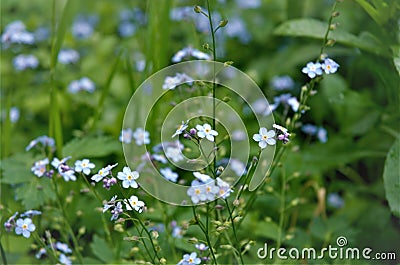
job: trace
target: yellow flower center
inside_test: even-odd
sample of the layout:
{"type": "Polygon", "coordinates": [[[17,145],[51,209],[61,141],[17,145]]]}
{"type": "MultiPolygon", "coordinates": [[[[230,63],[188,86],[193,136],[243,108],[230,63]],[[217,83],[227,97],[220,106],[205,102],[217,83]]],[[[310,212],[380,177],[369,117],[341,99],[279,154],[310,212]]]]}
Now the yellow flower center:
{"type": "Polygon", "coordinates": [[[127,178],[128,180],[132,180],[134,178],[130,175],[128,175],[127,178]]]}
{"type": "Polygon", "coordinates": [[[28,228],[27,224],[23,224],[22,227],[23,229],[27,229],[28,228]]]}
{"type": "Polygon", "coordinates": [[[200,189],[195,189],[195,192],[197,195],[200,194],[200,189]]]}

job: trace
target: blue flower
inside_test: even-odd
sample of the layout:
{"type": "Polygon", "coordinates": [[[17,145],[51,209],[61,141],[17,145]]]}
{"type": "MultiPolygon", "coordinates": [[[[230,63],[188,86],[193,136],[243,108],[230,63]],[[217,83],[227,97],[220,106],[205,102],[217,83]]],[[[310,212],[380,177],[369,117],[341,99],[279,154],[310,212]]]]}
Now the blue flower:
{"type": "Polygon", "coordinates": [[[314,78],[318,75],[322,75],[322,66],[321,64],[317,62],[318,63],[309,62],[302,70],[303,73],[307,74],[310,78],[314,78]]]}
{"type": "Polygon", "coordinates": [[[178,174],[172,171],[171,168],[167,167],[168,168],[164,168],[160,169],[160,173],[168,180],[173,181],[171,182],[176,182],[179,176],[178,175],[178,174]]]}
{"type": "Polygon", "coordinates": [[[286,75],[282,76],[274,76],[271,81],[270,84],[271,87],[275,90],[279,91],[284,90],[288,90],[292,89],[294,85],[294,81],[293,80],[290,76],[286,75]]]}
{"type": "Polygon", "coordinates": [[[201,259],[197,257],[197,253],[195,252],[190,253],[192,254],[186,254],[184,255],[182,260],[177,264],[181,265],[196,265],[201,263],[201,259]]]}
{"type": "Polygon", "coordinates": [[[87,77],[83,77],[82,79],[76,80],[71,81],[71,82],[68,86],[68,91],[73,94],[83,90],[88,92],[90,93],[94,92],[95,88],[96,88],[94,82],[88,78],[87,77]]]}
{"type": "Polygon", "coordinates": [[[16,56],[13,60],[13,64],[15,69],[18,71],[22,71],[28,69],[28,68],[33,69],[37,68],[39,64],[39,61],[36,56],[32,55],[24,55],[23,54],[16,56]]]}
{"type": "Polygon", "coordinates": [[[79,60],[80,56],[78,52],[72,49],[61,49],[58,55],[58,62],[62,63],[63,64],[71,64],[75,63],[79,60]]]}
{"type": "Polygon", "coordinates": [[[26,146],[25,150],[28,151],[32,148],[38,145],[39,143],[42,144],[43,147],[55,147],[55,140],[52,138],[45,135],[43,135],[31,141],[27,147],[26,146]]]}
{"type": "Polygon", "coordinates": [[[212,129],[210,125],[206,123],[207,124],[201,125],[196,125],[197,132],[197,136],[201,138],[205,138],[210,141],[214,142],[214,136],[218,136],[218,132],[212,129]]]}
{"type": "Polygon", "coordinates": [[[327,201],[328,205],[334,208],[340,208],[344,206],[344,201],[340,195],[336,193],[329,193],[327,199],[327,201]]]}
{"type": "Polygon", "coordinates": [[[45,159],[35,162],[31,169],[32,173],[38,177],[42,177],[46,172],[46,165],[50,164],[48,158],[45,158],[45,159]]]}
{"type": "Polygon", "coordinates": [[[35,225],[32,223],[32,219],[28,218],[23,219],[21,218],[16,221],[15,233],[18,235],[22,234],[25,238],[29,238],[31,233],[32,232],[36,229],[35,225]]]}
{"type": "Polygon", "coordinates": [[[60,263],[63,264],[67,265],[71,265],[72,263],[71,259],[64,254],[62,253],[59,258],[60,263]]]}
{"type": "Polygon", "coordinates": [[[145,129],[138,127],[133,134],[133,138],[134,138],[137,145],[140,146],[144,144],[148,144],[150,143],[149,132],[144,130],[145,129]]]}
{"type": "Polygon", "coordinates": [[[72,251],[68,246],[67,244],[59,242],[56,242],[55,247],[56,249],[61,251],[65,253],[65,254],[69,254],[73,252],[72,251]]]}
{"type": "Polygon", "coordinates": [[[326,58],[322,64],[321,67],[325,72],[327,74],[331,74],[336,72],[339,66],[336,62],[329,58],[326,58]]]}

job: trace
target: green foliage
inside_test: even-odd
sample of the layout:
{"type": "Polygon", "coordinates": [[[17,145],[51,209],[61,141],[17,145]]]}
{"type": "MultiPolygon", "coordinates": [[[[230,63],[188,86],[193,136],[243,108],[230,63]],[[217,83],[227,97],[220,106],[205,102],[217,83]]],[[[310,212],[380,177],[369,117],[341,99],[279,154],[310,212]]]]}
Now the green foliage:
{"type": "MultiPolygon", "coordinates": [[[[283,23],[275,29],[274,34],[285,36],[306,37],[319,39],[323,40],[327,27],[326,23],[318,20],[307,18],[302,19],[296,19],[287,21],[283,23]]],[[[356,36],[350,33],[339,28],[332,32],[328,37],[339,43],[353,47],[356,47],[370,52],[375,53],[380,55],[389,56],[388,52],[384,47],[383,43],[373,35],[368,32],[361,32],[359,36],[356,36]]]]}
{"type": "Polygon", "coordinates": [[[108,245],[106,241],[98,236],[96,235],[95,235],[91,244],[91,248],[95,256],[105,263],[108,264],[113,261],[113,256],[112,247],[108,245]]]}
{"type": "Polygon", "coordinates": [[[391,210],[395,215],[400,217],[400,157],[400,139],[398,138],[394,143],[387,155],[384,170],[383,177],[385,190],[387,199],[391,210]]]}
{"type": "Polygon", "coordinates": [[[113,138],[109,136],[97,136],[99,137],[91,136],[87,136],[83,138],[76,138],[72,140],[66,144],[63,150],[63,157],[70,156],[74,157],[74,159],[92,157],[97,158],[106,156],[118,152],[120,152],[121,148],[121,144],[119,143],[113,138]]]}

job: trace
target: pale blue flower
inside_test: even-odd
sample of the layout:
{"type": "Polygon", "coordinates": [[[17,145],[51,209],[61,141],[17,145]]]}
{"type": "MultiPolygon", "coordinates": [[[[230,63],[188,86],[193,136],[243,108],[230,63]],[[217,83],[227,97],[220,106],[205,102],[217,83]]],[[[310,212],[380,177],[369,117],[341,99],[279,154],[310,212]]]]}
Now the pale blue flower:
{"type": "Polygon", "coordinates": [[[325,143],[328,141],[327,132],[327,130],[325,128],[321,127],[319,127],[317,133],[317,137],[320,142],[325,143]]]}
{"type": "Polygon", "coordinates": [[[76,50],[70,49],[61,49],[58,55],[58,62],[62,63],[63,64],[71,64],[75,63],[80,59],[80,55],[79,54],[76,50]]]}
{"type": "Polygon", "coordinates": [[[294,87],[294,83],[293,79],[289,76],[287,75],[283,75],[285,76],[274,76],[271,81],[270,84],[273,89],[277,91],[285,90],[289,90],[293,88],[294,87]]]}
{"type": "Polygon", "coordinates": [[[74,94],[80,91],[86,91],[90,93],[94,92],[96,87],[94,82],[90,79],[86,77],[84,77],[78,80],[73,80],[68,86],[68,91],[73,94],[74,94]]]}
{"type": "Polygon", "coordinates": [[[10,122],[12,123],[16,123],[19,119],[20,115],[20,112],[18,108],[16,107],[11,107],[9,113],[10,122]]]}
{"type": "Polygon", "coordinates": [[[165,178],[166,179],[173,182],[176,182],[179,176],[178,175],[178,174],[172,171],[171,168],[167,167],[168,168],[164,168],[160,169],[160,172],[165,178]]]}
{"type": "Polygon", "coordinates": [[[134,131],[133,135],[133,139],[134,138],[137,145],[140,146],[144,144],[148,144],[150,143],[149,132],[146,131],[142,128],[138,128],[134,131]]]}
{"type": "Polygon", "coordinates": [[[36,227],[35,226],[32,222],[32,220],[31,218],[27,218],[23,219],[21,218],[16,221],[15,233],[18,235],[22,234],[25,238],[29,238],[31,233],[31,232],[35,231],[36,227]]]}
{"type": "Polygon", "coordinates": [[[260,148],[263,149],[267,147],[267,145],[274,145],[276,144],[276,140],[274,139],[275,133],[275,131],[274,130],[270,130],[268,131],[265,127],[261,127],[259,131],[259,134],[254,134],[253,136],[253,140],[257,142],[260,148]]]}
{"type": "Polygon", "coordinates": [[[123,170],[123,172],[118,172],[117,178],[123,181],[121,185],[125,188],[130,188],[128,187],[134,188],[138,188],[138,185],[136,181],[135,180],[139,178],[139,173],[136,171],[130,171],[132,170],[128,167],[124,167],[123,170]]]}
{"type": "Polygon", "coordinates": [[[75,171],[78,172],[82,172],[86,175],[89,175],[91,171],[91,169],[95,168],[95,165],[92,163],[91,163],[89,159],[84,159],[82,160],[77,160],[75,163],[75,171]]]}
{"type": "Polygon", "coordinates": [[[204,60],[210,60],[211,58],[212,57],[208,54],[200,51],[189,46],[190,47],[186,47],[179,51],[173,56],[172,61],[173,62],[175,63],[180,62],[187,58],[193,57],[197,59],[204,60]]]}
{"type": "Polygon", "coordinates": [[[197,257],[197,253],[193,252],[190,254],[186,254],[184,255],[182,260],[177,264],[188,265],[196,265],[201,263],[201,259],[197,257]]]}
{"type": "Polygon", "coordinates": [[[60,263],[66,265],[71,265],[72,263],[71,259],[65,255],[66,254],[61,253],[59,259],[60,263]]]}
{"type": "Polygon", "coordinates": [[[33,69],[37,68],[39,64],[39,61],[36,56],[32,55],[24,55],[23,54],[16,56],[13,60],[13,64],[15,69],[18,71],[22,71],[28,69],[28,68],[33,69]]]}
{"type": "Polygon", "coordinates": [[[325,72],[327,74],[331,74],[336,72],[339,66],[336,62],[329,58],[326,58],[322,64],[321,67],[325,72]]]}
{"type": "Polygon", "coordinates": [[[120,142],[127,144],[131,143],[133,136],[133,132],[131,128],[125,128],[127,129],[122,129],[121,132],[119,139],[120,142]]]}
{"type": "Polygon", "coordinates": [[[55,247],[58,250],[62,251],[63,253],[68,254],[72,253],[72,251],[67,244],[60,242],[56,242],[55,247]]]}
{"type": "Polygon", "coordinates": [[[334,208],[342,208],[344,205],[344,201],[342,197],[337,193],[329,193],[327,197],[327,201],[328,205],[334,208]]]}
{"type": "Polygon", "coordinates": [[[317,62],[318,63],[309,62],[302,70],[303,73],[307,74],[310,78],[314,78],[318,75],[322,75],[322,66],[321,64],[317,62]]]}
{"type": "Polygon", "coordinates": [[[37,215],[41,215],[42,213],[41,211],[35,210],[28,210],[26,211],[19,216],[22,217],[32,217],[37,215]]]}
{"type": "Polygon", "coordinates": [[[43,135],[31,141],[28,146],[27,146],[25,150],[28,151],[32,148],[36,146],[40,143],[43,147],[55,147],[55,140],[52,138],[45,135],[43,135]]]}
{"type": "Polygon", "coordinates": [[[45,159],[35,162],[33,166],[31,168],[31,172],[32,170],[33,174],[39,177],[42,177],[46,172],[46,165],[50,164],[48,158],[45,158],[45,159]]]}

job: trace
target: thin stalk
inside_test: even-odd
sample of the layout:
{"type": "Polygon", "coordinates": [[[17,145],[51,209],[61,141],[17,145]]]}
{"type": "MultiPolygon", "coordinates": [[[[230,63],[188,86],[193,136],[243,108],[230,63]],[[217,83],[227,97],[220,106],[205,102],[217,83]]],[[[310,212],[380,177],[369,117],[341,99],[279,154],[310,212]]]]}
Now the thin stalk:
{"type": "MultiPolygon", "coordinates": [[[[209,22],[212,39],[213,65],[213,85],[212,89],[213,97],[213,128],[215,131],[216,125],[216,97],[216,84],[215,80],[216,68],[215,63],[217,58],[216,51],[216,47],[215,34],[212,20],[212,16],[210,6],[210,1],[208,0],[207,1],[208,16],[209,22]]],[[[216,146],[214,146],[214,157],[213,161],[214,167],[214,171],[216,171],[216,161],[217,157],[216,152],[216,146]]]]}
{"type": "Polygon", "coordinates": [[[56,202],[61,211],[63,216],[64,222],[69,233],[73,242],[75,251],[80,264],[84,264],[83,261],[83,259],[79,249],[79,245],[72,228],[69,223],[67,214],[61,202],[61,197],[58,191],[57,183],[56,182],[55,178],[52,178],[52,182],[54,190],[56,194],[56,202]]]}
{"type": "MultiPolygon", "coordinates": [[[[81,174],[82,177],[85,181],[85,183],[87,186],[93,193],[92,193],[101,204],[103,202],[99,195],[92,185],[90,184],[88,180],[84,174],[81,174]]],[[[103,225],[106,235],[107,241],[111,244],[113,245],[112,236],[111,238],[111,233],[107,225],[107,223],[103,214],[101,216],[103,225]]]]}
{"type": "MultiPolygon", "coordinates": [[[[225,203],[226,204],[229,215],[231,222],[232,228],[236,243],[239,244],[239,243],[235,226],[234,219],[232,216],[233,211],[232,213],[231,211],[227,199],[224,199],[225,203]]],[[[244,263],[241,250],[240,247],[242,246],[238,245],[239,249],[239,257],[242,265],[244,263]]]]}
{"type": "Polygon", "coordinates": [[[2,244],[0,240],[0,250],[2,258],[3,264],[6,265],[8,264],[7,261],[6,255],[2,244]]]}
{"type": "MultiPolygon", "coordinates": [[[[32,234],[36,241],[45,249],[49,249],[49,247],[45,245],[45,244],[36,232],[33,232],[32,234]]],[[[46,253],[51,253],[51,255],[49,255],[55,263],[56,263],[60,262],[55,253],[54,248],[50,247],[51,251],[46,251],[46,253]]],[[[52,246],[52,244],[49,245],[52,246]]],[[[6,264],[5,262],[4,264],[6,264]]]]}
{"type": "Polygon", "coordinates": [[[204,234],[206,238],[207,244],[209,247],[209,249],[213,259],[213,264],[217,265],[217,262],[211,241],[205,226],[204,225],[198,217],[196,213],[196,211],[195,206],[192,206],[193,214],[195,218],[196,222],[197,223],[204,234]]]}
{"type": "Polygon", "coordinates": [[[281,189],[280,198],[281,199],[280,204],[279,224],[278,236],[277,241],[277,245],[276,249],[279,249],[281,245],[282,239],[282,234],[284,218],[285,209],[286,191],[286,173],[284,169],[282,169],[282,181],[281,185],[282,185],[281,189]]]}

